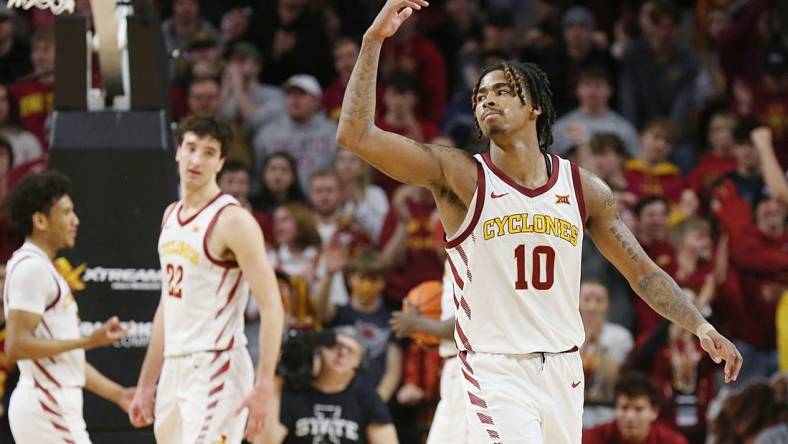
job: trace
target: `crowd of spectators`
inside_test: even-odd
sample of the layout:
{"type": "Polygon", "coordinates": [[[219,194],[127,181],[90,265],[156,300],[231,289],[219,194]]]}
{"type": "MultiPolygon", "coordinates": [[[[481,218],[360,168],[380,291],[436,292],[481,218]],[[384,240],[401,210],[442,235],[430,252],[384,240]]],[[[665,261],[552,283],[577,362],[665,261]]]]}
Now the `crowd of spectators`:
{"type": "MultiPolygon", "coordinates": [[[[784,2],[764,0],[666,1],[432,0],[430,7],[413,15],[381,49],[376,125],[421,142],[456,146],[473,153],[484,152],[470,104],[470,93],[483,66],[508,58],[537,63],[548,73],[558,117],[550,150],[597,174],[616,192],[620,213],[649,256],[675,279],[719,330],[734,340],[745,360],[740,377],[730,388],[722,384],[721,371],[700,348],[696,337],[659,318],[588,240],[584,245],[579,307],[588,337],[580,349],[586,378],[585,442],[721,443],[736,442],[785,442],[786,382],[777,375],[788,370],[788,184],[788,26],[784,2]]],[[[236,197],[259,220],[280,282],[289,330],[310,331],[339,326],[355,327],[339,346],[321,351],[328,361],[338,352],[358,361],[354,383],[365,387],[352,408],[367,410],[363,424],[370,442],[392,442],[386,423],[394,423],[401,443],[421,442],[427,431],[440,364],[437,354],[414,352],[414,343],[394,335],[388,321],[410,290],[427,281],[440,281],[443,274],[442,233],[434,202],[428,190],[398,183],[336,145],[335,136],[343,95],[358,54],[362,34],[383,2],[371,0],[153,0],[164,18],[161,27],[170,61],[170,115],[174,123],[193,113],[215,113],[230,121],[235,135],[219,182],[223,191],[236,197]],[[421,385],[402,381],[414,367],[422,370],[421,385]]],[[[53,95],[55,51],[52,15],[43,10],[17,11],[0,4],[0,201],[24,174],[46,168],[53,95]]],[[[324,369],[312,391],[283,400],[280,427],[296,427],[315,412],[303,405],[307,398],[321,399],[321,386],[347,385],[347,363],[324,369]]],[[[0,255],[5,261],[19,242],[0,217],[0,255]]],[[[260,321],[250,306],[247,331],[253,332],[260,321]]],[[[76,14],[90,15],[89,1],[77,0],[76,14]]],[[[0,357],[0,393],[8,369],[0,357]]],[[[291,430],[284,442],[298,442],[291,430]]]]}

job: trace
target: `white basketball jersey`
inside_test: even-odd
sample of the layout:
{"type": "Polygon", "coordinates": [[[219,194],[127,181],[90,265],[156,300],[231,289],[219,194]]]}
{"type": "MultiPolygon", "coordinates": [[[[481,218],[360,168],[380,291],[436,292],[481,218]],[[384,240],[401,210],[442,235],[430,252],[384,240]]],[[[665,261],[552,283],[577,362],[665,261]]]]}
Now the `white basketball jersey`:
{"type": "Polygon", "coordinates": [[[488,153],[476,155],[478,175],[477,187],[465,219],[456,234],[446,244],[448,259],[454,280],[456,314],[455,341],[459,349],[489,353],[522,354],[537,352],[559,353],[582,345],[585,335],[579,311],[579,291],[585,210],[578,168],[568,161],[551,154],[552,172],[547,184],[532,190],[519,185],[494,165],[488,153]]]}
{"type": "Polygon", "coordinates": [[[212,257],[207,249],[208,239],[219,215],[227,206],[240,204],[230,195],[220,194],[199,211],[185,220],[181,215],[183,201],[178,202],[164,220],[158,246],[163,276],[162,290],[164,303],[165,337],[164,356],[168,357],[188,354],[197,352],[225,350],[247,345],[244,333],[244,312],[250,291],[237,263],[212,257]]]}
{"type": "MultiPolygon", "coordinates": [[[[26,242],[20,249],[16,250],[6,266],[6,279],[4,288],[5,310],[6,316],[11,308],[40,314],[42,318],[34,333],[35,337],[60,340],[72,340],[82,338],[77,304],[66,281],[59,273],[46,253],[32,243],[26,242]],[[41,281],[30,283],[31,278],[41,281]],[[23,274],[26,278],[20,279],[23,274]]],[[[18,360],[20,372],[20,386],[46,389],[82,387],[85,382],[85,349],[75,349],[47,358],[18,360]]]]}

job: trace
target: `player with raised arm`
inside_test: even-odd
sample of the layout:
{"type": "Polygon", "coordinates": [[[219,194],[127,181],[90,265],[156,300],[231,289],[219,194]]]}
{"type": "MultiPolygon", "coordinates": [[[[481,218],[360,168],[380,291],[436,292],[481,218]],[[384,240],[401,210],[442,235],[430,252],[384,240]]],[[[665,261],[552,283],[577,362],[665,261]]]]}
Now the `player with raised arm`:
{"type": "Polygon", "coordinates": [[[698,335],[702,346],[716,362],[725,361],[725,382],[735,380],[741,367],[741,357],[735,346],[711,327],[673,280],[647,257],[617,213],[615,197],[603,180],[563,159],[545,152],[552,142],[551,125],[555,118],[547,76],[536,65],[508,62],[485,68],[473,90],[472,101],[476,121],[483,135],[490,139],[489,152],[474,156],[454,148],[420,143],[380,129],[374,125],[376,77],[381,46],[414,11],[429,6],[425,0],[389,0],[364,35],[361,51],[346,91],[337,136],[337,144],[354,152],[394,179],[431,189],[448,236],[447,252],[454,283],[456,315],[455,340],[458,344],[472,442],[539,443],[580,443],[582,426],[583,372],[578,350],[585,337],[579,310],[580,261],[583,237],[586,229],[601,252],[615,265],[642,299],[667,319],[698,335]]]}
{"type": "Polygon", "coordinates": [[[67,282],[56,270],[53,261],[58,251],[74,246],[79,222],[70,195],[68,178],[54,170],[48,172],[28,175],[12,191],[7,203],[11,223],[26,235],[25,242],[13,255],[7,265],[4,292],[4,308],[6,319],[6,355],[11,362],[17,361],[20,372],[19,382],[11,396],[9,411],[10,428],[16,442],[43,444],[66,443],[89,444],[90,440],[83,417],[83,387],[103,398],[114,402],[126,412],[133,395],[133,389],[123,387],[107,378],[85,360],[85,350],[109,345],[125,336],[126,331],[114,316],[86,337],[81,336],[78,308],[67,282]]]}
{"type": "Polygon", "coordinates": [[[273,384],[275,366],[279,353],[284,316],[274,271],[267,258],[261,229],[251,214],[232,197],[221,193],[216,178],[223,165],[231,138],[231,130],[226,123],[211,115],[194,115],[183,121],[178,130],[176,161],[178,165],[182,200],[169,205],[164,214],[158,248],[164,280],[160,302],[154,317],[152,335],[129,414],[132,424],[140,428],[153,423],[157,442],[167,444],[219,442],[237,444],[245,437],[251,441],[261,430],[274,395],[273,384]],[[259,365],[256,378],[244,335],[244,313],[250,289],[260,309],[261,316],[259,365]]]}

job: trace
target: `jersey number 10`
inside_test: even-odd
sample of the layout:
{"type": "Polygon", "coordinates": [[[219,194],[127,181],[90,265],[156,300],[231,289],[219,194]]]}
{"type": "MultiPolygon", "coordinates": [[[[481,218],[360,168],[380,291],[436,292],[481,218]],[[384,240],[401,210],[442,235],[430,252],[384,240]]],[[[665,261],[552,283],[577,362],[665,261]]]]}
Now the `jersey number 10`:
{"type": "Polygon", "coordinates": [[[179,265],[175,266],[171,264],[166,264],[166,270],[168,282],[167,283],[168,295],[172,297],[181,298],[182,296],[181,284],[183,279],[183,267],[179,265]]]}
{"type": "MultiPolygon", "coordinates": [[[[553,247],[542,245],[535,247],[532,251],[531,260],[532,264],[531,283],[534,289],[541,290],[546,290],[552,288],[554,281],[555,253],[553,247]],[[544,275],[542,272],[542,266],[544,263],[544,275]]],[[[526,246],[522,244],[516,247],[514,251],[514,256],[516,260],[517,274],[515,285],[516,290],[525,290],[529,288],[526,278],[526,246]]]]}

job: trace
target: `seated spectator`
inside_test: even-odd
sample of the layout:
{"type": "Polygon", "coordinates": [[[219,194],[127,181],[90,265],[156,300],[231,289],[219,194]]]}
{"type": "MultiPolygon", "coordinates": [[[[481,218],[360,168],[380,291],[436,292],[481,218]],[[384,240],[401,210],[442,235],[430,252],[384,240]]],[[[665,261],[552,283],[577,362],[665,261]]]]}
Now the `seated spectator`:
{"type": "Polygon", "coordinates": [[[630,156],[624,145],[623,140],[614,133],[600,132],[593,135],[590,140],[589,144],[593,158],[591,168],[596,174],[610,186],[613,191],[617,193],[617,200],[630,207],[634,206],[636,198],[632,193],[626,193],[627,185],[627,181],[624,172],[624,165],[630,156]]]}
{"type": "Polygon", "coordinates": [[[339,149],[334,163],[334,167],[341,184],[341,190],[344,204],[342,208],[343,213],[358,223],[369,235],[374,244],[378,243],[385,218],[389,210],[389,203],[385,193],[380,187],[371,183],[372,170],[369,164],[350,151],[343,149],[339,149]]]}
{"type": "Polygon", "coordinates": [[[670,243],[668,225],[668,203],[664,198],[657,196],[649,196],[638,201],[634,209],[637,220],[637,228],[635,233],[638,241],[650,258],[659,266],[670,274],[675,272],[675,254],[673,245],[670,243]]]}
{"type": "Polygon", "coordinates": [[[290,275],[293,281],[300,280],[305,282],[305,287],[308,291],[315,278],[315,273],[320,257],[321,240],[312,211],[305,205],[301,203],[288,203],[277,208],[273,214],[273,234],[274,248],[268,250],[269,257],[274,268],[290,275]]]}
{"type": "Polygon", "coordinates": [[[0,84],[7,84],[12,83],[20,79],[27,74],[31,72],[30,49],[24,41],[20,39],[17,33],[15,20],[17,15],[14,9],[9,7],[5,3],[0,5],[0,84]]]}
{"type": "Polygon", "coordinates": [[[321,85],[327,84],[332,71],[330,42],[326,28],[326,14],[322,8],[306,0],[280,0],[274,1],[257,2],[250,22],[255,25],[251,27],[249,37],[251,42],[260,49],[266,62],[262,75],[262,80],[270,84],[280,85],[292,76],[300,73],[314,76],[321,85]]]}
{"type": "Polygon", "coordinates": [[[262,160],[273,153],[281,151],[288,153],[298,161],[298,171],[300,184],[305,190],[312,173],[319,170],[330,168],[336,153],[336,123],[327,118],[321,109],[322,90],[316,78],[302,73],[291,77],[283,86],[286,97],[287,112],[268,122],[257,130],[253,139],[256,162],[254,170],[258,175],[262,170],[262,160]]]}
{"type": "Polygon", "coordinates": [[[751,208],[764,197],[765,184],[761,172],[760,160],[752,139],[752,132],[761,125],[757,122],[752,120],[741,120],[734,129],[733,134],[734,143],[733,148],[733,155],[736,160],[736,169],[720,177],[714,187],[729,179],[733,184],[739,196],[747,202],[751,208]]]}
{"type": "Polygon", "coordinates": [[[685,186],[685,181],[678,167],[668,161],[674,143],[677,135],[676,128],[672,121],[668,119],[658,119],[648,122],[641,132],[641,150],[639,156],[626,162],[625,167],[625,176],[627,180],[628,190],[640,198],[651,195],[663,196],[669,201],[674,203],[679,201],[681,193],[685,186]]]}
{"type": "Polygon", "coordinates": [[[202,34],[218,40],[219,35],[217,30],[206,20],[200,16],[200,2],[197,0],[175,0],[173,3],[173,13],[171,17],[164,20],[161,24],[165,47],[167,54],[171,54],[176,50],[182,50],[186,48],[198,34],[202,34]]]}
{"type": "Polygon", "coordinates": [[[18,116],[16,110],[12,109],[12,104],[9,88],[5,85],[0,84],[0,136],[6,139],[10,145],[13,151],[13,167],[17,166],[40,159],[44,155],[41,143],[35,135],[21,128],[18,121],[18,116]]]}
{"type": "Polygon", "coordinates": [[[384,112],[378,124],[381,129],[403,135],[419,142],[428,142],[440,134],[440,129],[433,123],[418,114],[420,98],[418,88],[419,82],[416,76],[403,71],[392,71],[387,78],[384,93],[384,112]]]}
{"type": "Polygon", "coordinates": [[[267,213],[254,209],[251,204],[249,198],[250,188],[250,170],[242,163],[237,161],[227,160],[224,164],[217,178],[217,182],[222,192],[236,198],[243,207],[250,211],[262,229],[266,242],[270,242],[273,238],[272,226],[271,219],[267,213]]]}
{"type": "Polygon", "coordinates": [[[342,326],[353,326],[360,334],[367,356],[365,364],[360,370],[357,383],[375,389],[383,401],[388,401],[399,386],[402,374],[402,350],[396,342],[389,321],[391,314],[384,304],[382,292],[386,284],[385,277],[386,270],[382,265],[378,254],[370,250],[360,254],[350,260],[346,267],[350,288],[350,303],[343,305],[337,305],[331,302],[328,287],[324,281],[320,291],[316,292],[315,305],[325,325],[342,326]]]}
{"type": "Polygon", "coordinates": [[[602,66],[591,66],[581,70],[578,76],[575,92],[580,105],[555,121],[553,128],[554,142],[550,150],[562,156],[575,144],[566,132],[567,126],[580,124],[586,128],[587,136],[592,138],[597,133],[612,133],[620,138],[629,157],[638,155],[640,150],[637,131],[631,123],[622,116],[610,109],[608,103],[613,92],[608,74],[602,66]]]}
{"type": "Polygon", "coordinates": [[[774,136],[774,144],[778,158],[783,169],[788,168],[788,132],[785,128],[788,123],[788,72],[788,50],[778,39],[774,39],[775,43],[765,51],[764,60],[764,70],[761,78],[751,82],[736,79],[733,83],[734,109],[737,115],[743,118],[752,118],[763,122],[772,129],[774,136]]]}
{"type": "Polygon", "coordinates": [[[418,23],[419,16],[415,14],[410,19],[406,20],[392,37],[386,40],[382,48],[380,58],[380,68],[384,81],[383,87],[385,88],[391,74],[396,71],[404,71],[418,79],[416,97],[421,99],[417,105],[416,114],[422,119],[435,125],[439,124],[444,115],[447,101],[446,69],[444,59],[434,44],[419,30],[418,23]]]}
{"type": "Polygon", "coordinates": [[[343,204],[340,179],[334,170],[320,170],[311,175],[309,187],[309,199],[315,214],[318,229],[324,246],[327,246],[332,243],[348,249],[351,254],[367,248],[371,244],[370,237],[357,222],[342,211],[343,204]]]}
{"type": "Polygon", "coordinates": [[[263,433],[267,435],[264,443],[275,444],[351,443],[388,444],[398,444],[397,433],[385,404],[374,390],[355,380],[366,358],[360,332],[355,332],[351,329],[341,329],[337,332],[335,345],[321,346],[317,355],[319,363],[317,374],[308,388],[299,390],[285,385],[280,396],[278,425],[266,426],[263,433]]]}
{"type": "Polygon", "coordinates": [[[263,64],[262,56],[258,49],[246,42],[237,42],[231,49],[228,62],[224,70],[223,85],[223,103],[222,114],[227,118],[244,125],[251,130],[255,130],[285,112],[284,95],[279,87],[261,84],[258,80],[263,64]]]}
{"type": "Polygon", "coordinates": [[[625,117],[641,130],[646,130],[648,121],[666,116],[677,125],[674,141],[687,141],[690,135],[691,116],[694,106],[696,80],[699,73],[699,65],[694,55],[680,45],[676,35],[681,15],[678,7],[671,2],[663,0],[655,3],[649,14],[651,25],[646,29],[644,38],[634,42],[628,47],[621,60],[619,91],[620,110],[625,117]]]}
{"type": "Polygon", "coordinates": [[[344,37],[339,39],[334,43],[333,52],[334,66],[337,76],[334,80],[325,90],[322,99],[322,105],[327,114],[330,119],[337,121],[339,120],[343,98],[349,80],[359,54],[359,46],[357,42],[350,38],[344,37]]]}
{"type": "Polygon", "coordinates": [[[688,179],[688,185],[703,202],[707,202],[711,196],[711,190],[721,176],[736,170],[737,164],[733,152],[734,143],[733,136],[733,130],[736,124],[735,116],[727,112],[722,111],[714,114],[710,119],[706,136],[706,140],[709,151],[692,170],[688,179]]]}
{"type": "Polygon", "coordinates": [[[222,16],[220,23],[220,31],[222,44],[229,47],[241,41],[247,33],[250,19],[252,12],[252,7],[240,7],[227,10],[222,16]]]}
{"type": "Polygon", "coordinates": [[[688,444],[687,439],[667,427],[655,422],[659,414],[660,396],[657,388],[645,375],[634,373],[622,375],[614,390],[615,402],[615,420],[584,431],[582,439],[583,444],[688,444]]]}
{"type": "Polygon", "coordinates": [[[587,339],[579,351],[583,364],[585,383],[585,405],[583,415],[583,427],[588,428],[613,419],[613,390],[621,368],[633,346],[633,339],[628,330],[621,326],[608,322],[607,318],[609,305],[607,288],[602,282],[593,280],[583,280],[580,289],[580,311],[587,339]]]}
{"type": "Polygon", "coordinates": [[[784,386],[781,393],[776,392],[776,388],[765,382],[752,382],[732,393],[724,400],[721,410],[713,422],[711,429],[712,442],[716,444],[738,444],[742,443],[765,444],[773,444],[784,443],[788,433],[786,427],[788,408],[784,395],[784,386]]]}
{"type": "Polygon", "coordinates": [[[49,146],[49,139],[46,129],[47,121],[54,105],[55,38],[53,28],[35,32],[31,39],[31,49],[30,57],[33,67],[33,73],[21,79],[9,87],[13,101],[13,108],[18,110],[18,115],[22,128],[35,135],[46,153],[49,146]]]}
{"type": "Polygon", "coordinates": [[[188,70],[187,77],[197,78],[208,77],[219,77],[223,69],[224,61],[223,63],[222,56],[224,49],[216,35],[199,32],[184,49],[188,52],[188,70]]]}
{"type": "MultiPolygon", "coordinates": [[[[262,165],[258,192],[252,199],[252,207],[272,216],[275,209],[281,205],[289,203],[306,203],[307,199],[298,180],[298,173],[296,161],[292,156],[284,152],[276,152],[264,158],[262,165]]],[[[256,188],[253,182],[252,189],[256,188]]]]}
{"type": "Polygon", "coordinates": [[[730,238],[730,261],[739,274],[743,298],[738,307],[735,320],[732,324],[735,342],[743,357],[749,363],[742,370],[738,379],[739,383],[758,377],[770,377],[777,369],[776,332],[775,322],[776,312],[782,291],[788,284],[788,233],[786,229],[786,206],[774,199],[765,198],[757,203],[753,212],[745,201],[737,195],[732,182],[727,181],[714,192],[718,204],[715,214],[727,231],[730,238]]]}
{"type": "Polygon", "coordinates": [[[391,271],[386,275],[387,283],[385,291],[387,305],[392,309],[399,309],[402,305],[402,300],[410,289],[425,281],[441,279],[444,270],[443,261],[436,251],[436,240],[434,235],[438,221],[435,203],[429,190],[417,186],[405,185],[398,189],[392,201],[391,208],[386,218],[381,236],[384,260],[391,271]]]}

